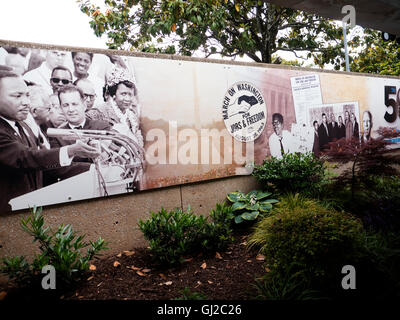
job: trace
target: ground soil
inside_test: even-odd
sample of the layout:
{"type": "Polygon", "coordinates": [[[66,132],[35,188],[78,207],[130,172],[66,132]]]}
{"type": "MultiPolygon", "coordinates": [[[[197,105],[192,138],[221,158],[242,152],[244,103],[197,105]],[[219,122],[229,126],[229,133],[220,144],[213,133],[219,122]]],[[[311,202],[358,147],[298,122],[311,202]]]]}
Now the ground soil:
{"type": "MultiPolygon", "coordinates": [[[[239,230],[234,233],[235,241],[224,251],[207,255],[201,253],[188,257],[184,263],[178,267],[166,269],[157,268],[152,262],[150,249],[146,248],[128,248],[125,252],[93,261],[93,265],[97,268],[87,278],[71,290],[57,293],[57,299],[70,300],[167,300],[182,297],[182,293],[185,288],[189,288],[191,292],[201,293],[209,300],[246,300],[255,299],[257,291],[254,285],[256,277],[265,274],[265,263],[255,250],[248,250],[245,244],[250,230],[239,230]]],[[[33,294],[31,290],[13,287],[9,282],[5,287],[0,285],[0,292],[6,292],[5,300],[29,300],[38,298],[37,292],[33,294]]]]}

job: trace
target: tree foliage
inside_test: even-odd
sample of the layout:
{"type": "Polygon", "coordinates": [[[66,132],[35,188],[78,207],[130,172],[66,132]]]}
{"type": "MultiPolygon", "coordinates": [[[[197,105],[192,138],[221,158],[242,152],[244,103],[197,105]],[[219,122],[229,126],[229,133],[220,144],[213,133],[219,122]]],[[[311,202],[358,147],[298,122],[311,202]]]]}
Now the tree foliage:
{"type": "Polygon", "coordinates": [[[81,11],[91,18],[90,25],[97,36],[108,35],[107,46],[111,49],[125,49],[186,55],[191,56],[196,50],[202,50],[207,57],[213,54],[219,54],[226,57],[246,56],[257,62],[271,63],[271,56],[279,50],[294,52],[297,56],[298,52],[307,52],[307,57],[312,58],[321,67],[327,63],[335,63],[337,70],[340,66],[343,46],[341,39],[343,29],[333,22],[315,15],[291,9],[280,7],[261,0],[195,0],[191,1],[181,0],[104,0],[106,9],[104,13],[89,0],[78,0],[81,11]]]}
{"type": "Polygon", "coordinates": [[[381,37],[381,32],[369,29],[363,29],[364,36],[354,38],[352,42],[348,43],[353,47],[353,50],[357,50],[358,47],[363,49],[354,57],[350,66],[351,71],[355,72],[374,73],[386,75],[393,75],[397,76],[400,75],[400,44],[395,41],[384,41],[381,37]]]}

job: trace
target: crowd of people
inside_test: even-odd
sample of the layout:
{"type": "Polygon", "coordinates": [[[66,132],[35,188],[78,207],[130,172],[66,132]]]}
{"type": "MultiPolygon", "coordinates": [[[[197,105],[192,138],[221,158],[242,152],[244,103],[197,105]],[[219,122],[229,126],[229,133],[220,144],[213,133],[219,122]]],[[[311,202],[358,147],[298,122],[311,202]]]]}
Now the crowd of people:
{"type": "MultiPolygon", "coordinates": [[[[0,213],[10,209],[8,203],[10,199],[88,170],[88,165],[100,154],[97,148],[80,140],[74,141],[47,136],[47,129],[54,128],[81,130],[107,130],[123,134],[133,141],[138,148],[143,148],[143,139],[140,127],[140,109],[135,78],[127,63],[119,56],[96,54],[85,52],[68,52],[57,50],[41,50],[11,47],[0,47],[0,190],[2,196],[0,202],[0,213]]],[[[137,175],[135,183],[139,181],[141,175],[137,175]]]]}
{"type": "Polygon", "coordinates": [[[336,121],[336,117],[333,111],[330,115],[322,112],[321,119],[321,124],[316,120],[313,121],[314,133],[314,137],[313,150],[314,154],[318,156],[322,150],[323,151],[329,148],[329,142],[331,142],[344,138],[347,140],[354,138],[359,139],[360,136],[359,125],[357,121],[357,118],[354,113],[346,110],[344,113],[344,122],[342,115],[338,116],[338,121],[336,121]]]}
{"type": "Polygon", "coordinates": [[[313,129],[309,130],[303,131],[304,137],[300,137],[305,141],[306,147],[300,148],[301,143],[298,136],[294,136],[292,132],[284,129],[284,120],[282,114],[276,112],[272,116],[272,124],[274,132],[269,137],[269,147],[271,156],[278,158],[282,158],[283,154],[296,152],[311,151],[318,157],[322,151],[326,151],[329,147],[329,143],[335,141],[345,138],[347,140],[354,139],[360,139],[361,143],[365,143],[371,139],[372,120],[372,116],[370,112],[366,110],[363,114],[363,131],[360,138],[360,130],[356,115],[352,112],[346,110],[343,115],[338,115],[338,121],[336,121],[336,115],[332,112],[327,114],[325,112],[321,114],[321,121],[314,120],[312,124],[313,129]]]}

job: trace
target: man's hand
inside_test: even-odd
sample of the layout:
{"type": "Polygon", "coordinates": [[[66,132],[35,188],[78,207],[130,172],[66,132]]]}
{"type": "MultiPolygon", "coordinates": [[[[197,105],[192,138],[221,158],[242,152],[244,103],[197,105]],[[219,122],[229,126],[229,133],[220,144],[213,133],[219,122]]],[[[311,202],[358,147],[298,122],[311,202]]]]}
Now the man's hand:
{"type": "Polygon", "coordinates": [[[67,153],[68,151],[68,156],[71,158],[77,156],[83,158],[93,158],[91,159],[97,158],[100,154],[99,149],[95,147],[89,145],[79,140],[77,140],[75,144],[68,146],[67,153]]]}
{"type": "Polygon", "coordinates": [[[121,57],[116,55],[107,55],[112,63],[124,69],[128,68],[127,67],[125,63],[121,57]]]}

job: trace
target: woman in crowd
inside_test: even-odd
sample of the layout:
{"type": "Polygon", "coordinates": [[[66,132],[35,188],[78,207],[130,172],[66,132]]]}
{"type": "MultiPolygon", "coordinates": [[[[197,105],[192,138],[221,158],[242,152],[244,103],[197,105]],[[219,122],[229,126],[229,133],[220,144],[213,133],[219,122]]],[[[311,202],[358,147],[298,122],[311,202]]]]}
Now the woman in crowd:
{"type": "Polygon", "coordinates": [[[106,120],[110,122],[115,130],[132,138],[139,146],[143,147],[143,139],[139,124],[140,120],[140,109],[137,98],[137,92],[133,77],[126,69],[115,67],[107,76],[106,86],[104,90],[106,103],[104,109],[104,115],[106,120]]]}
{"type": "Polygon", "coordinates": [[[104,98],[106,102],[103,108],[104,112],[104,119],[110,123],[116,131],[127,136],[137,144],[138,158],[133,160],[137,166],[137,174],[134,182],[136,184],[135,188],[140,188],[140,181],[142,181],[144,167],[144,146],[143,137],[140,128],[140,109],[137,97],[137,90],[135,85],[135,81],[132,75],[128,70],[116,66],[106,75],[106,85],[104,88],[104,98]]]}
{"type": "Polygon", "coordinates": [[[100,99],[98,98],[102,96],[102,90],[105,83],[104,79],[99,78],[97,75],[91,72],[89,74],[89,70],[92,64],[94,55],[93,53],[83,52],[71,52],[74,69],[73,73],[74,83],[76,83],[80,80],[86,79],[90,81],[92,85],[96,95],[95,100],[93,100],[93,104],[97,105],[101,103],[100,99]]]}

